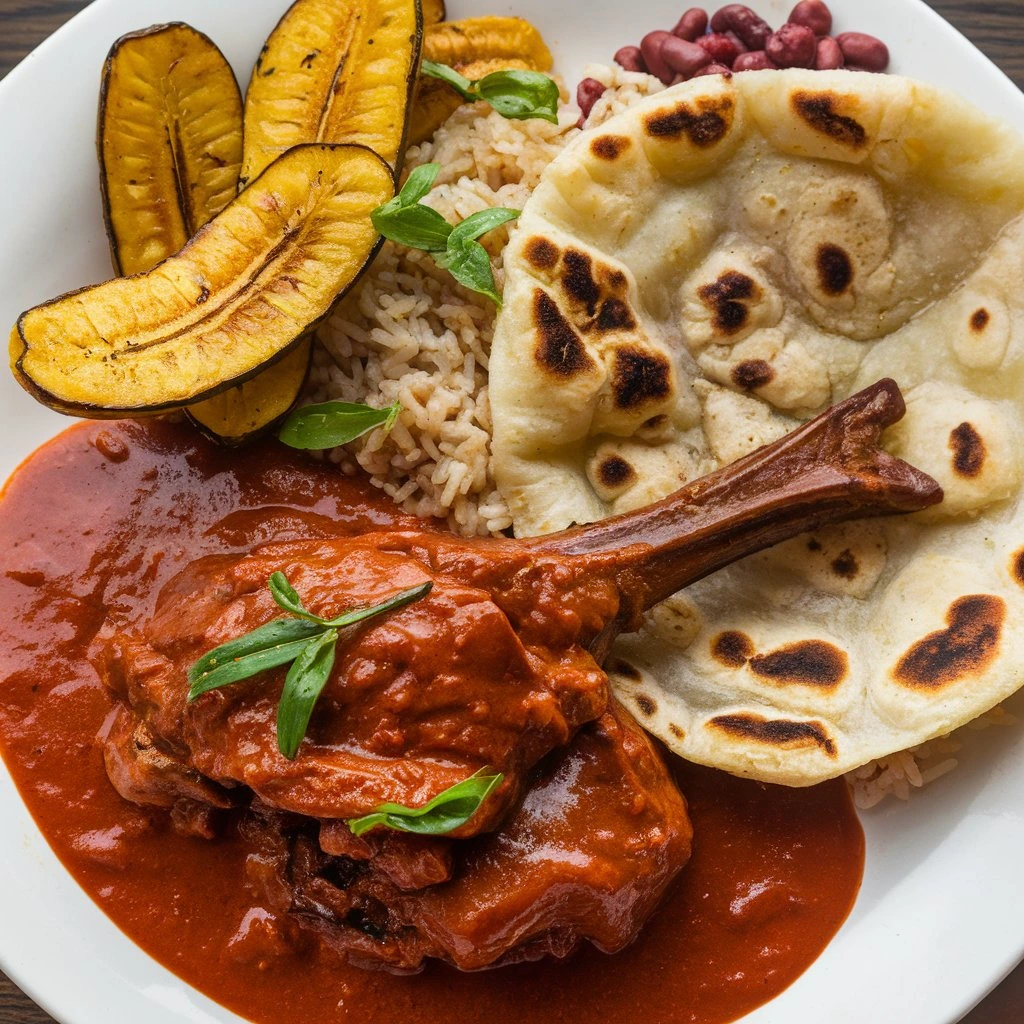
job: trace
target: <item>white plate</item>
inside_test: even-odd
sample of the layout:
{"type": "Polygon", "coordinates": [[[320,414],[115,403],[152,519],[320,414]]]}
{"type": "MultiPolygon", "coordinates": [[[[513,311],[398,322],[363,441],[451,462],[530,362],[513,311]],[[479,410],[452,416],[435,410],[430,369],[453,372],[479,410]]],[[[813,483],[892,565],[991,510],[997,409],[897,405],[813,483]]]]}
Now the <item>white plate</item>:
{"type": "MultiPolygon", "coordinates": [[[[952,1024],[1008,972],[1024,952],[1024,878],[1020,852],[1024,847],[1024,730],[996,729],[980,735],[958,770],[910,801],[865,816],[868,852],[864,885],[852,916],[822,957],[785,994],[746,1018],[747,1024],[861,1024],[871,1021],[911,1024],[952,1024]]],[[[6,329],[23,309],[63,291],[111,276],[101,215],[93,137],[99,72],[109,45],[122,33],[162,21],[185,20],[212,36],[232,62],[244,84],[262,42],[287,4],[282,0],[98,0],[34,52],[0,84],[0,133],[6,158],[0,166],[0,219],[4,252],[0,277],[0,322],[6,329]]],[[[35,828],[5,771],[0,770],[0,967],[57,1019],[69,1024],[225,1022],[239,1019],[185,985],[128,941],[65,873],[35,828]]],[[[831,0],[839,27],[876,33],[887,41],[895,57],[894,70],[941,84],[1024,129],[1024,96],[976,50],[919,0],[831,0]]],[[[450,15],[519,13],[543,28],[567,81],[575,82],[587,61],[609,61],[614,50],[653,28],[670,27],[686,4],[683,0],[449,0],[450,15]]],[[[4,373],[0,377],[0,479],[68,421],[39,407],[4,373]]],[[[782,23],[794,0],[756,0],[752,3],[772,24],[782,23]]]]}

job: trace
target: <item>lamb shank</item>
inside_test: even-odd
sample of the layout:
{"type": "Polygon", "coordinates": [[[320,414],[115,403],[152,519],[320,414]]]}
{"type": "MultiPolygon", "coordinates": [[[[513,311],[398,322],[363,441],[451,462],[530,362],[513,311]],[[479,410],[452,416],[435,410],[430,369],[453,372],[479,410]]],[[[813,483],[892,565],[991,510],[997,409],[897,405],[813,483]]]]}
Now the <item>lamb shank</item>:
{"type": "Polygon", "coordinates": [[[853,518],[914,511],[942,500],[935,481],[878,448],[879,434],[905,412],[895,383],[884,380],[824,413],[788,436],[638,512],[533,540],[466,540],[428,529],[264,544],[245,556],[212,556],[193,562],[164,589],[154,619],[133,632],[109,625],[102,661],[105,680],[121,701],[106,738],[105,760],[112,783],[129,800],[172,808],[176,821],[201,833],[212,833],[216,809],[246,806],[245,828],[265,853],[258,883],[275,912],[298,914],[355,961],[401,971],[418,970],[427,956],[472,969],[569,952],[584,937],[610,952],[630,942],[688,856],[691,833],[684,804],[653,745],[611,696],[601,664],[618,632],[636,630],[645,609],[728,563],[812,528],[853,518]],[[282,571],[310,610],[326,619],[430,581],[428,597],[346,631],[297,758],[285,758],[275,744],[274,720],[284,669],[188,701],[187,671],[204,653],[279,616],[266,581],[282,571]],[[505,781],[464,824],[445,837],[413,836],[377,830],[358,840],[344,823],[389,802],[417,808],[482,768],[501,772],[505,781]]]}

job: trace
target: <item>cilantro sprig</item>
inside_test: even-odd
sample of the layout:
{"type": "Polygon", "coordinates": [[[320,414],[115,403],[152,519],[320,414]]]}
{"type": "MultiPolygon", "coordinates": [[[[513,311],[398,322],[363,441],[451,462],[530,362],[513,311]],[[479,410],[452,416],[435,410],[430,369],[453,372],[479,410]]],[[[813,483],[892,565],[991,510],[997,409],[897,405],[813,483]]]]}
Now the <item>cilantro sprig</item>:
{"type": "Polygon", "coordinates": [[[457,225],[450,225],[441,214],[420,202],[430,191],[440,171],[439,164],[424,164],[414,169],[398,195],[372,212],[371,219],[376,230],[391,241],[430,253],[438,265],[448,270],[459,283],[492,299],[501,308],[501,297],[496,288],[489,256],[477,238],[518,217],[521,211],[504,208],[493,208],[473,214],[457,225]]]}
{"type": "Polygon", "coordinates": [[[425,597],[433,587],[431,582],[405,590],[378,604],[350,610],[332,619],[325,619],[308,611],[283,573],[276,572],[269,577],[268,585],[275,602],[293,617],[276,619],[241,637],[221,645],[207,653],[193,664],[188,675],[190,702],[212,690],[237,683],[277,667],[290,664],[278,706],[277,723],[278,750],[288,759],[294,759],[307,730],[314,707],[330,676],[341,629],[397,609],[425,597]]]}
{"type": "Polygon", "coordinates": [[[468,778],[448,788],[421,808],[411,808],[392,803],[382,804],[368,815],[346,821],[352,831],[357,837],[377,827],[423,835],[444,835],[450,833],[470,820],[484,801],[502,782],[504,777],[502,773],[488,774],[487,769],[481,769],[468,778]]]}
{"type": "Polygon", "coordinates": [[[555,124],[558,120],[557,109],[560,97],[557,83],[548,76],[536,71],[509,69],[495,72],[475,81],[466,78],[450,66],[424,59],[421,65],[421,74],[446,82],[466,100],[486,102],[501,115],[509,119],[523,119],[540,118],[555,124]]]}

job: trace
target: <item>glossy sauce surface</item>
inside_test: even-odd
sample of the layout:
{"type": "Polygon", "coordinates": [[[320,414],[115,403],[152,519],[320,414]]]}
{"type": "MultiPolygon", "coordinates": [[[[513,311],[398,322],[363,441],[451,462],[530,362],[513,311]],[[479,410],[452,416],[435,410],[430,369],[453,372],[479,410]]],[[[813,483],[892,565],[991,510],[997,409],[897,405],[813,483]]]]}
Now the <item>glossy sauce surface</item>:
{"type": "Polygon", "coordinates": [[[202,555],[246,550],[259,541],[302,537],[312,520],[329,535],[418,525],[395,511],[363,481],[349,480],[273,444],[248,449],[245,458],[212,449],[185,428],[155,423],[77,425],[23,465],[0,501],[0,538],[5,554],[0,599],[7,613],[0,625],[0,750],[32,813],[61,860],[102,909],[134,940],[192,985],[259,1024],[288,1021],[465,1024],[510,1019],[531,1024],[581,1020],[719,1023],[737,1018],[786,988],[817,956],[845,918],[857,893],[863,864],[863,837],[842,783],[802,791],[768,787],[674,762],[672,769],[689,803],[695,831],[693,858],[633,947],[611,958],[587,948],[571,959],[466,975],[436,965],[408,978],[350,968],[311,934],[286,945],[265,921],[245,883],[246,842],[234,835],[214,843],[173,833],[162,812],[125,803],[107,782],[98,737],[113,704],[90,661],[96,654],[95,636],[112,606],[126,619],[151,615],[159,590],[185,563],[202,555]]]}

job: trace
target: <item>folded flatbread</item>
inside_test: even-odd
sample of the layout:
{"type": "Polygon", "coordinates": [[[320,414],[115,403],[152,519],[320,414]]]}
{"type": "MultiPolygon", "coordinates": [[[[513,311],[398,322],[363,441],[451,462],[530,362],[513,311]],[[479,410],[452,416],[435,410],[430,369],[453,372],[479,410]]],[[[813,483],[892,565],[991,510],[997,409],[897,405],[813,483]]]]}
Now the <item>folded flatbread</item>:
{"type": "Polygon", "coordinates": [[[1021,494],[1024,423],[1024,141],[1014,131],[938,88],[894,76],[787,70],[701,78],[648,98],[575,140],[551,166],[526,207],[506,256],[505,308],[498,322],[491,363],[495,468],[520,536],[540,534],[639,507],[781,435],[806,417],[881,377],[895,377],[908,399],[908,416],[886,436],[891,450],[934,476],[946,488],[944,504],[910,517],[852,524],[805,536],[722,571],[655,609],[642,633],[621,639],[608,665],[619,696],[651,731],[688,759],[768,781],[807,785],[950,731],[991,708],[1024,683],[1024,506],[1021,494]]]}

